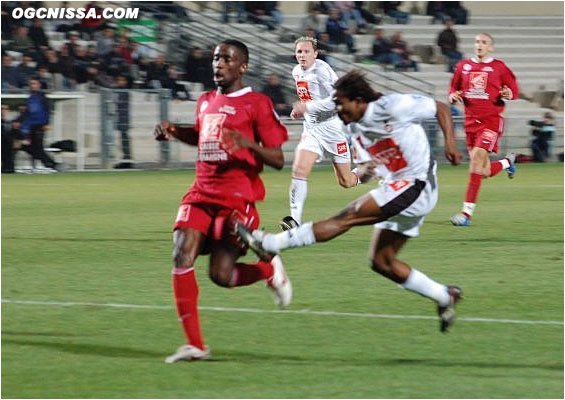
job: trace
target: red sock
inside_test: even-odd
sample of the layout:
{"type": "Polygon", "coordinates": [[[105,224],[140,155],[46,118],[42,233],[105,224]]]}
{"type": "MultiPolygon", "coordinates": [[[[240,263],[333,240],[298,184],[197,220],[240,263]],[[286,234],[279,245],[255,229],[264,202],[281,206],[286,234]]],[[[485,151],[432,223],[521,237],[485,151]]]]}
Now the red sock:
{"type": "Polygon", "coordinates": [[[470,173],[470,177],[467,190],[465,202],[470,203],[477,203],[478,194],[480,189],[482,178],[481,174],[474,173],[470,173]]]}
{"type": "Polygon", "coordinates": [[[233,271],[233,286],[243,286],[252,284],[260,280],[264,280],[270,278],[273,274],[273,268],[272,264],[266,262],[260,261],[255,264],[249,264],[237,263],[233,271]]]}
{"type": "Polygon", "coordinates": [[[194,269],[190,268],[187,272],[176,273],[173,269],[173,289],[176,301],[177,311],[189,344],[203,350],[204,346],[202,335],[200,327],[199,316],[197,307],[199,291],[194,269]]]}
{"type": "Polygon", "coordinates": [[[496,175],[500,172],[502,171],[503,167],[501,162],[499,161],[492,161],[490,164],[490,173],[489,177],[492,177],[496,175]]]}

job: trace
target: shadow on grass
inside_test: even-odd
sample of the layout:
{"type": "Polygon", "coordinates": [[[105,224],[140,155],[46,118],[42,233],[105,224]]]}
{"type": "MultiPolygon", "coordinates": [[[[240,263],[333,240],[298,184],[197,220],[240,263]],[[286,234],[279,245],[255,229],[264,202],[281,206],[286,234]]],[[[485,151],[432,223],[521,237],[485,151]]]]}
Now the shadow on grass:
{"type": "Polygon", "coordinates": [[[127,238],[123,237],[117,238],[80,238],[72,237],[74,238],[51,237],[30,237],[8,236],[3,236],[2,239],[5,240],[18,240],[35,241],[58,242],[84,242],[88,243],[93,242],[171,242],[170,238],[165,239],[147,238],[127,238]]]}
{"type": "Polygon", "coordinates": [[[228,350],[213,354],[216,361],[254,362],[272,361],[278,363],[308,363],[317,362],[337,365],[341,364],[345,365],[366,366],[401,366],[408,367],[412,366],[433,367],[445,368],[446,367],[456,367],[489,369],[534,369],[563,371],[563,364],[553,364],[543,365],[535,364],[506,362],[466,361],[431,359],[381,359],[377,358],[373,359],[363,359],[353,357],[349,359],[288,355],[242,352],[228,350]]]}
{"type": "Polygon", "coordinates": [[[82,355],[93,355],[114,358],[131,358],[135,359],[154,358],[163,359],[166,353],[114,346],[92,344],[64,343],[7,338],[2,338],[2,346],[13,344],[17,345],[32,346],[44,348],[52,350],[70,353],[82,355]]]}

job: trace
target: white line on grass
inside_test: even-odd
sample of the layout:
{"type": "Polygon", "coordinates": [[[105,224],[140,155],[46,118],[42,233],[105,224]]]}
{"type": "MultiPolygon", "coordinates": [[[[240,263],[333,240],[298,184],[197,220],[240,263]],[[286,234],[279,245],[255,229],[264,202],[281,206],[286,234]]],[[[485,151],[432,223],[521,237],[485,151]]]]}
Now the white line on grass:
{"type": "MultiPolygon", "coordinates": [[[[200,306],[199,309],[210,311],[256,313],[289,314],[297,314],[323,316],[352,317],[370,318],[377,319],[401,319],[424,320],[434,320],[438,318],[434,316],[412,315],[384,314],[344,312],[303,310],[272,310],[248,308],[236,308],[222,307],[200,306]]],[[[113,303],[68,302],[25,300],[3,299],[0,302],[7,304],[34,305],[57,306],[65,307],[84,306],[127,309],[156,309],[160,310],[173,308],[173,306],[161,305],[144,305],[113,303]]],[[[459,317],[457,321],[509,324],[538,325],[553,325],[564,326],[564,321],[546,320],[524,320],[506,319],[463,317],[459,317]]]]}

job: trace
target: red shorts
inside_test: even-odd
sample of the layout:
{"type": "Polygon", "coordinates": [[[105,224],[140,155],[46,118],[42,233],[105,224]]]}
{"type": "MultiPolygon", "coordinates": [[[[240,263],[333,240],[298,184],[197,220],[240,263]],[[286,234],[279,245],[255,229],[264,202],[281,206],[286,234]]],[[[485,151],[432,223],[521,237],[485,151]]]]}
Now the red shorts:
{"type": "Polygon", "coordinates": [[[207,237],[206,241],[201,254],[209,254],[211,241],[219,241],[223,243],[227,243],[240,248],[245,252],[245,247],[239,239],[235,231],[235,221],[242,221],[249,229],[258,229],[260,220],[258,212],[254,204],[241,200],[234,199],[229,201],[229,206],[227,200],[220,200],[208,198],[204,195],[196,195],[189,193],[183,199],[182,204],[180,205],[173,229],[185,228],[197,230],[207,237]]]}
{"type": "Polygon", "coordinates": [[[482,120],[477,120],[467,121],[465,124],[466,139],[467,147],[469,152],[475,147],[483,148],[489,152],[498,152],[498,144],[503,132],[504,121],[502,117],[497,115],[498,116],[488,117],[482,120]]]}

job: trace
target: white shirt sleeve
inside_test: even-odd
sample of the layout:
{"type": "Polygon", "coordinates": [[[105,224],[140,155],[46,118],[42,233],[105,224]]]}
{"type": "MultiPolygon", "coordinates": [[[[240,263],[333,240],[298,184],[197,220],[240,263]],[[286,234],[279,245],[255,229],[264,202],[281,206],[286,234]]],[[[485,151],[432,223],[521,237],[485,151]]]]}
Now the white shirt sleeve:
{"type": "Polygon", "coordinates": [[[333,91],[329,96],[321,100],[310,101],[306,103],[306,109],[309,114],[316,115],[322,112],[332,112],[336,110],[336,106],[333,100],[333,91]]]}
{"type": "Polygon", "coordinates": [[[436,101],[429,97],[416,94],[393,94],[395,95],[386,96],[390,101],[388,109],[391,116],[400,121],[409,122],[419,122],[423,120],[433,118],[436,116],[437,110],[436,101]]]}

